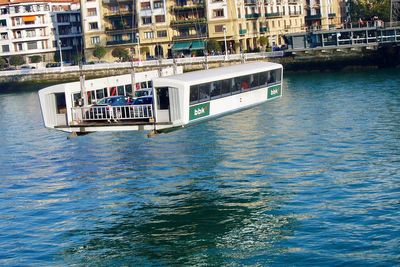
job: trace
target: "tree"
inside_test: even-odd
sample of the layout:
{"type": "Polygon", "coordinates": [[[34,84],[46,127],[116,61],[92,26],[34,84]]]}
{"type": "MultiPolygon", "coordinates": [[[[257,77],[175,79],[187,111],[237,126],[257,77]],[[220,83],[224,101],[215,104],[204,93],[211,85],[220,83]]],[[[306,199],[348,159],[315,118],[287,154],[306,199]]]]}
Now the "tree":
{"type": "Polygon", "coordinates": [[[353,22],[361,18],[365,20],[368,20],[375,16],[377,16],[381,19],[385,21],[389,21],[391,0],[350,0],[350,15],[353,22]]]}
{"type": "Polygon", "coordinates": [[[33,63],[40,63],[42,61],[42,57],[38,55],[33,55],[35,56],[30,57],[30,62],[33,63]]]}
{"type": "Polygon", "coordinates": [[[263,52],[265,49],[265,47],[268,43],[268,38],[264,36],[261,36],[259,39],[260,47],[261,45],[263,52]]]}
{"type": "Polygon", "coordinates": [[[101,45],[96,45],[95,49],[93,51],[93,56],[99,59],[98,60],[98,61],[105,56],[107,52],[105,47],[99,46],[101,45]]]}
{"type": "Polygon", "coordinates": [[[213,39],[209,40],[207,44],[207,48],[208,52],[210,52],[211,54],[212,51],[217,52],[217,51],[221,51],[221,47],[220,43],[213,39]]]}
{"type": "Polygon", "coordinates": [[[0,57],[0,70],[1,70],[7,67],[7,62],[4,58],[0,57]]]}
{"type": "Polygon", "coordinates": [[[25,60],[24,60],[23,56],[19,55],[12,55],[9,60],[10,65],[15,66],[15,67],[18,66],[25,64],[25,60]]]}
{"type": "Polygon", "coordinates": [[[129,53],[127,49],[118,47],[116,48],[114,48],[111,53],[113,57],[118,58],[121,62],[129,60],[129,53]]]}

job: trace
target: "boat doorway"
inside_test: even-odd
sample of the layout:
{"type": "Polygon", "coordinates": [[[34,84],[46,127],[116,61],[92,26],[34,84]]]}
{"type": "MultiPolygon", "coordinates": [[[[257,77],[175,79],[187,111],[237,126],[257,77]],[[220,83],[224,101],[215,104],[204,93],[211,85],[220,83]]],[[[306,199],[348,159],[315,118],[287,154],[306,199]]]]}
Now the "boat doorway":
{"type": "Polygon", "coordinates": [[[160,88],[155,88],[156,92],[157,109],[156,113],[157,113],[156,118],[157,122],[170,122],[170,114],[169,110],[170,106],[169,92],[169,88],[167,87],[162,87],[160,88]]]}

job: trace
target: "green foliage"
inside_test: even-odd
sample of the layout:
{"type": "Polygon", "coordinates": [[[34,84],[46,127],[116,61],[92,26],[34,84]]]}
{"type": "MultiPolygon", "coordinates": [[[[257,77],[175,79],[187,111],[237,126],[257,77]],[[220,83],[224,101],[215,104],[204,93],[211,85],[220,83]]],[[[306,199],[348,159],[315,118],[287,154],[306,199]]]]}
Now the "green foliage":
{"type": "Polygon", "coordinates": [[[268,41],[268,38],[266,36],[262,36],[259,38],[259,42],[261,46],[263,46],[267,45],[268,41]]]}
{"type": "Polygon", "coordinates": [[[0,70],[1,70],[7,67],[7,62],[4,58],[0,57],[0,70]]]}
{"type": "Polygon", "coordinates": [[[129,59],[129,53],[127,49],[118,47],[112,50],[112,56],[119,59],[119,61],[128,61],[129,59]]]}
{"type": "Polygon", "coordinates": [[[30,57],[30,62],[33,63],[38,63],[42,61],[42,57],[38,55],[33,55],[35,56],[30,57]]]}
{"type": "Polygon", "coordinates": [[[350,14],[352,21],[356,21],[360,18],[366,20],[370,20],[373,16],[378,16],[380,20],[389,21],[390,15],[390,0],[368,0],[370,1],[362,0],[351,0],[350,5],[350,14]]]}
{"type": "Polygon", "coordinates": [[[107,52],[105,47],[99,46],[101,45],[96,45],[95,49],[93,51],[93,56],[97,58],[99,59],[97,60],[99,60],[105,56],[107,52]]]}
{"type": "Polygon", "coordinates": [[[19,55],[12,55],[9,60],[10,65],[15,66],[19,66],[25,64],[25,60],[24,60],[23,56],[19,55]]]}
{"type": "Polygon", "coordinates": [[[149,47],[144,47],[142,48],[141,49],[141,54],[146,54],[150,52],[150,51],[149,47]]]}
{"type": "Polygon", "coordinates": [[[208,40],[207,44],[207,48],[208,52],[215,51],[213,52],[221,51],[221,47],[220,43],[213,39],[209,39],[211,40],[208,40]]]}

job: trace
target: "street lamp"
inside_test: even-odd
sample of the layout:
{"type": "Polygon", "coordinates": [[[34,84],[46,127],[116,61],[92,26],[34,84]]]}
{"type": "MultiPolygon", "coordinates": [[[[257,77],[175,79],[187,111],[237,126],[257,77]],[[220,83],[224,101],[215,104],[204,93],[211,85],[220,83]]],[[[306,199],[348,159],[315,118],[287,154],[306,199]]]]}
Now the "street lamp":
{"type": "Polygon", "coordinates": [[[140,44],[140,36],[138,32],[136,34],[137,43],[138,47],[138,51],[139,63],[141,63],[141,59],[140,44]]]}
{"type": "Polygon", "coordinates": [[[61,40],[58,40],[59,49],[60,57],[60,64],[61,70],[63,67],[63,63],[62,54],[61,47],[62,43],[61,40]]]}
{"type": "Polygon", "coordinates": [[[228,56],[227,50],[227,46],[226,33],[226,27],[224,24],[223,28],[224,36],[225,53],[225,60],[227,60],[228,56]]]}

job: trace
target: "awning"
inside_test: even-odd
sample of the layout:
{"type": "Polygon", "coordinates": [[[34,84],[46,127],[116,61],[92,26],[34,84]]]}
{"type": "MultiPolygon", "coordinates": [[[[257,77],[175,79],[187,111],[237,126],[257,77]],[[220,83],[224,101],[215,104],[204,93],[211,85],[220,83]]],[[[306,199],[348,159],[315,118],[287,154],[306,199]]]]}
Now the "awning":
{"type": "Polygon", "coordinates": [[[21,18],[23,19],[22,20],[25,22],[34,22],[36,20],[36,16],[25,16],[21,18]]]}
{"type": "Polygon", "coordinates": [[[190,42],[176,42],[178,43],[174,43],[172,49],[173,51],[184,50],[188,50],[190,47],[192,43],[190,42]]]}
{"type": "Polygon", "coordinates": [[[205,48],[205,43],[204,41],[196,40],[198,41],[193,41],[192,43],[191,50],[204,50],[205,48]]]}

